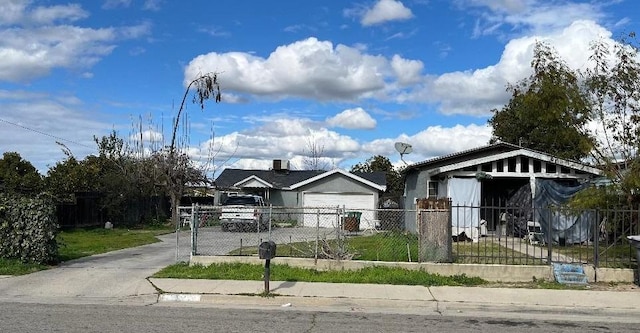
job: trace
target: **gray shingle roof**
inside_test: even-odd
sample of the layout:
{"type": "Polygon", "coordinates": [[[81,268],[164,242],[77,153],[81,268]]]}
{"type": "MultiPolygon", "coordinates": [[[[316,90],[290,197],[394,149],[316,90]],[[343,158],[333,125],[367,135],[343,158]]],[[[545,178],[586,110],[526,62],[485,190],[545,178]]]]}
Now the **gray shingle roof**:
{"type": "MultiPolygon", "coordinates": [[[[253,176],[257,177],[269,183],[275,188],[279,189],[286,188],[298,183],[325,173],[327,171],[297,170],[254,170],[232,169],[224,169],[220,175],[215,179],[215,186],[219,188],[231,188],[238,182],[253,176]]],[[[370,173],[354,172],[352,174],[379,185],[386,185],[386,178],[384,172],[374,172],[370,173]]]]}

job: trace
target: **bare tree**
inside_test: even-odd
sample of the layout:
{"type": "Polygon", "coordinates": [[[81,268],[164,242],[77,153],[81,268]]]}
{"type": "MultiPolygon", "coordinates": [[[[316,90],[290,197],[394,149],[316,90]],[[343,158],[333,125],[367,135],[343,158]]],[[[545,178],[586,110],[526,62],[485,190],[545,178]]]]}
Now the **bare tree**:
{"type": "Polygon", "coordinates": [[[323,155],[324,153],[324,144],[320,143],[314,138],[309,138],[307,141],[306,149],[304,150],[305,156],[303,160],[303,164],[305,169],[310,170],[327,170],[331,167],[323,155]]]}

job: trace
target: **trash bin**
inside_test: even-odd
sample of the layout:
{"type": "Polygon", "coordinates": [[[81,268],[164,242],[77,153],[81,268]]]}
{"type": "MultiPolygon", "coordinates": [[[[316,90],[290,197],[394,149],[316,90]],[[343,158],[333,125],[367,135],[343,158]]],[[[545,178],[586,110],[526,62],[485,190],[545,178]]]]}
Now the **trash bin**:
{"type": "Polygon", "coordinates": [[[636,249],[636,262],[637,264],[635,274],[634,281],[636,285],[640,286],[640,235],[634,235],[630,236],[627,236],[627,238],[630,242],[636,249]]]}
{"type": "Polygon", "coordinates": [[[362,214],[361,212],[351,211],[347,211],[349,212],[345,212],[345,217],[343,217],[343,229],[347,231],[354,232],[359,231],[360,219],[362,214]]]}

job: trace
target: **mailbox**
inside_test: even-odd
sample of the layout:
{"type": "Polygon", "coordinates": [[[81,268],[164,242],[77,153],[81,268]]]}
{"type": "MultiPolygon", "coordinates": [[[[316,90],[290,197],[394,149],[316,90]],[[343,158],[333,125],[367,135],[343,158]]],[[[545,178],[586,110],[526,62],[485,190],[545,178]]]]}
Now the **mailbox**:
{"type": "Polygon", "coordinates": [[[260,259],[264,259],[269,260],[273,259],[276,255],[276,246],[275,242],[271,241],[265,241],[267,242],[262,242],[259,246],[258,252],[259,256],[260,259]]]}

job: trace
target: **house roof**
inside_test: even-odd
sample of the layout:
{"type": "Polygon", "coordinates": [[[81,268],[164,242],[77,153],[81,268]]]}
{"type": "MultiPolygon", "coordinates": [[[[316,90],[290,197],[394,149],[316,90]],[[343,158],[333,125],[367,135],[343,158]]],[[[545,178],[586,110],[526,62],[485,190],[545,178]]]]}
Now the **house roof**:
{"type": "Polygon", "coordinates": [[[258,183],[262,185],[261,187],[269,187],[277,189],[294,189],[335,174],[340,174],[382,191],[386,190],[386,177],[384,172],[373,172],[369,173],[357,172],[349,172],[339,169],[334,169],[329,171],[315,170],[255,170],[233,169],[224,169],[215,181],[216,188],[238,188],[245,184],[254,183],[258,183]]]}
{"type": "Polygon", "coordinates": [[[595,175],[599,175],[603,172],[599,169],[579,162],[563,159],[541,152],[505,142],[499,142],[497,143],[455,153],[438,157],[421,162],[416,163],[408,166],[401,172],[406,173],[416,170],[431,170],[431,173],[438,173],[466,167],[476,164],[480,164],[513,157],[518,156],[524,156],[578,170],[595,175]]]}

